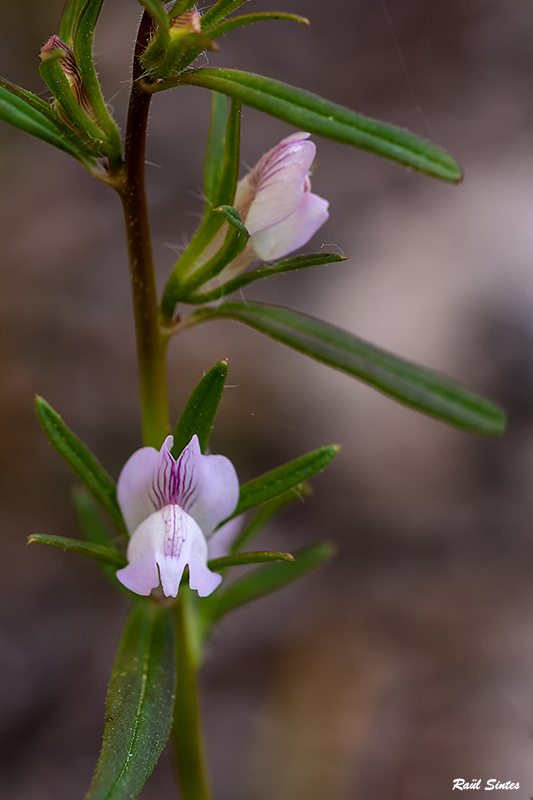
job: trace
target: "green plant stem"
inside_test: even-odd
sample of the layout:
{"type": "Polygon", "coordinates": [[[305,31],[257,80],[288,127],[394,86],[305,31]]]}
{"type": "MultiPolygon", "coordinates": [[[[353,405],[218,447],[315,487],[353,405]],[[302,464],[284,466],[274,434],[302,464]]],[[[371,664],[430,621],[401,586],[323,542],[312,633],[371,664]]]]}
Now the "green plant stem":
{"type": "Polygon", "coordinates": [[[128,112],[125,152],[125,164],[123,178],[116,186],[122,202],[127,234],[139,367],[143,433],[144,443],[158,448],[169,431],[169,421],[166,382],[166,351],[167,337],[161,333],[145,185],[145,159],[146,133],[151,97],[141,84],[142,66],[140,57],[149,39],[152,28],[151,18],[145,13],[141,21],[134,55],[133,80],[128,112]]]}
{"type": "Polygon", "coordinates": [[[173,609],[175,621],[177,656],[177,682],[174,712],[173,740],[182,800],[211,800],[211,796],[205,763],[195,671],[194,620],[192,616],[194,610],[190,605],[190,590],[185,586],[181,586],[179,594],[179,598],[173,609]]]}

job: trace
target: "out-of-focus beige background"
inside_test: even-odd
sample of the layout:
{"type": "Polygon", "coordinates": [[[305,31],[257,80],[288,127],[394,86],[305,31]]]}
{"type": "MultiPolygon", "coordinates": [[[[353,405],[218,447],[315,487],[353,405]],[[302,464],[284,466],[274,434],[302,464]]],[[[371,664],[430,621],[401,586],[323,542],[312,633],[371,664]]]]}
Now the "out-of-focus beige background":
{"type": "MultiPolygon", "coordinates": [[[[286,512],[263,536],[261,545],[289,549],[327,537],[338,541],[340,554],[326,569],[278,595],[237,612],[216,632],[202,676],[203,703],[216,800],[446,800],[456,778],[521,782],[511,796],[523,800],[533,795],[533,322],[533,8],[524,0],[448,0],[445,4],[414,0],[257,1],[245,10],[288,10],[311,17],[312,28],[274,22],[228,34],[209,63],[266,73],[428,136],[449,150],[465,168],[466,182],[456,189],[363,153],[320,140],[313,189],[331,201],[331,219],[306,249],[340,250],[352,259],[344,264],[275,278],[246,290],[246,296],[286,304],[336,323],[404,356],[445,372],[504,404],[510,415],[509,433],[499,441],[478,440],[402,408],[374,391],[231,322],[211,324],[185,334],[170,351],[170,395],[174,418],[203,372],[222,356],[231,358],[231,374],[212,440],[213,449],[232,457],[243,480],[329,441],[343,443],[342,454],[315,484],[316,497],[286,512]]],[[[140,441],[138,394],[125,247],[118,199],[65,155],[4,125],[0,126],[0,597],[0,797],[12,800],[72,800],[83,797],[99,751],[107,680],[127,607],[90,562],[62,552],[24,545],[29,533],[77,535],[68,495],[75,482],[40,430],[31,410],[33,392],[43,394],[115,474],[140,441]]],[[[209,96],[202,90],[181,89],[154,99],[149,139],[148,176],[158,276],[161,282],[193,230],[201,208],[201,169],[209,96]]],[[[38,49],[56,29],[62,1],[0,0],[0,73],[46,97],[38,72],[38,49]]],[[[106,0],[97,36],[98,66],[107,97],[123,122],[132,42],[140,10],[136,0],[106,0]]],[[[253,110],[243,111],[243,165],[250,165],[292,129],[253,110]]],[[[142,795],[143,800],[175,797],[170,759],[165,754],[142,795]]]]}

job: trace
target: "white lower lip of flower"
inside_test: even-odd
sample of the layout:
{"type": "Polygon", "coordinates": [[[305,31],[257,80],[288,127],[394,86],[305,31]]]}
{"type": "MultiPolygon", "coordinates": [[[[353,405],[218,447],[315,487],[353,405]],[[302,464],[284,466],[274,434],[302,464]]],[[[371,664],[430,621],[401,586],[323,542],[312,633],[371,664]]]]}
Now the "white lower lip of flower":
{"type": "Polygon", "coordinates": [[[208,549],[206,540],[199,526],[193,518],[176,505],[167,505],[144,520],[135,531],[130,540],[127,551],[128,565],[115,573],[122,584],[135,593],[142,595],[148,595],[161,584],[164,596],[177,597],[185,566],[189,567],[189,586],[198,591],[199,596],[206,596],[216,589],[222,580],[221,576],[213,572],[207,567],[208,549]]]}

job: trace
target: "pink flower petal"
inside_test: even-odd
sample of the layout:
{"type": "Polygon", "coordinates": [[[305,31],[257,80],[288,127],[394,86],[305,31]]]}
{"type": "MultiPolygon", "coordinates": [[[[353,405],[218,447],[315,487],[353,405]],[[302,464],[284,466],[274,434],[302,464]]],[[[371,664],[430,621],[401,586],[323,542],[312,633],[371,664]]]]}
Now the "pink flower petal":
{"type": "Polygon", "coordinates": [[[301,133],[290,135],[262,157],[252,171],[239,182],[235,199],[235,205],[251,235],[277,224],[292,214],[300,204],[304,191],[305,180],[316,153],[316,148],[313,142],[307,141],[309,134],[301,133]]]}
{"type": "Polygon", "coordinates": [[[153,490],[153,486],[157,481],[158,474],[170,457],[169,450],[172,445],[173,437],[168,437],[159,453],[154,447],[145,447],[138,450],[129,458],[122,470],[117,483],[117,498],[130,534],[136,530],[140,523],[154,512],[168,503],[160,502],[153,490]]]}
{"type": "Polygon", "coordinates": [[[298,208],[286,219],[276,225],[255,234],[251,240],[252,245],[259,258],[266,261],[274,260],[282,257],[306,244],[314,234],[327,220],[329,216],[328,210],[329,202],[308,190],[304,194],[298,208]]]}
{"type": "Polygon", "coordinates": [[[206,537],[210,535],[220,522],[230,516],[236,507],[239,495],[239,484],[236,472],[230,460],[220,455],[202,455],[197,436],[193,436],[192,440],[179,457],[176,465],[179,476],[178,482],[182,490],[176,494],[176,502],[195,519],[206,537]]]}
{"type": "Polygon", "coordinates": [[[224,519],[232,513],[238,501],[239,487],[235,469],[229,460],[222,456],[202,455],[196,435],[176,461],[170,453],[174,437],[168,436],[159,452],[150,447],[142,448],[132,455],[122,470],[117,486],[117,497],[129,531],[133,533],[144,519],[166,506],[177,505],[193,517],[207,536],[224,519]]]}

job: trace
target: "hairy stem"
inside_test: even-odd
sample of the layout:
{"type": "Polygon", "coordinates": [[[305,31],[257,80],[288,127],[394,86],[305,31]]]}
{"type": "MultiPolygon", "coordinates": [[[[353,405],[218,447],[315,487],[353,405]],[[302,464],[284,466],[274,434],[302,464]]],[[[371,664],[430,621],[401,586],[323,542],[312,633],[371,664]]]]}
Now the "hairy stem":
{"type": "Polygon", "coordinates": [[[127,235],[138,354],[144,444],[156,447],[160,446],[169,429],[168,409],[166,383],[166,348],[167,338],[161,335],[145,184],[145,156],[146,134],[151,96],[143,87],[140,80],[143,73],[141,55],[149,39],[152,28],[151,18],[145,13],[141,21],[135,48],[132,87],[129,104],[126,137],[124,175],[117,187],[123,206],[127,235]]]}
{"type": "Polygon", "coordinates": [[[194,609],[190,606],[191,592],[187,587],[181,586],[178,601],[173,608],[175,623],[177,655],[177,682],[174,712],[173,740],[182,800],[211,800],[211,796],[205,763],[195,671],[193,617],[194,609]]]}

